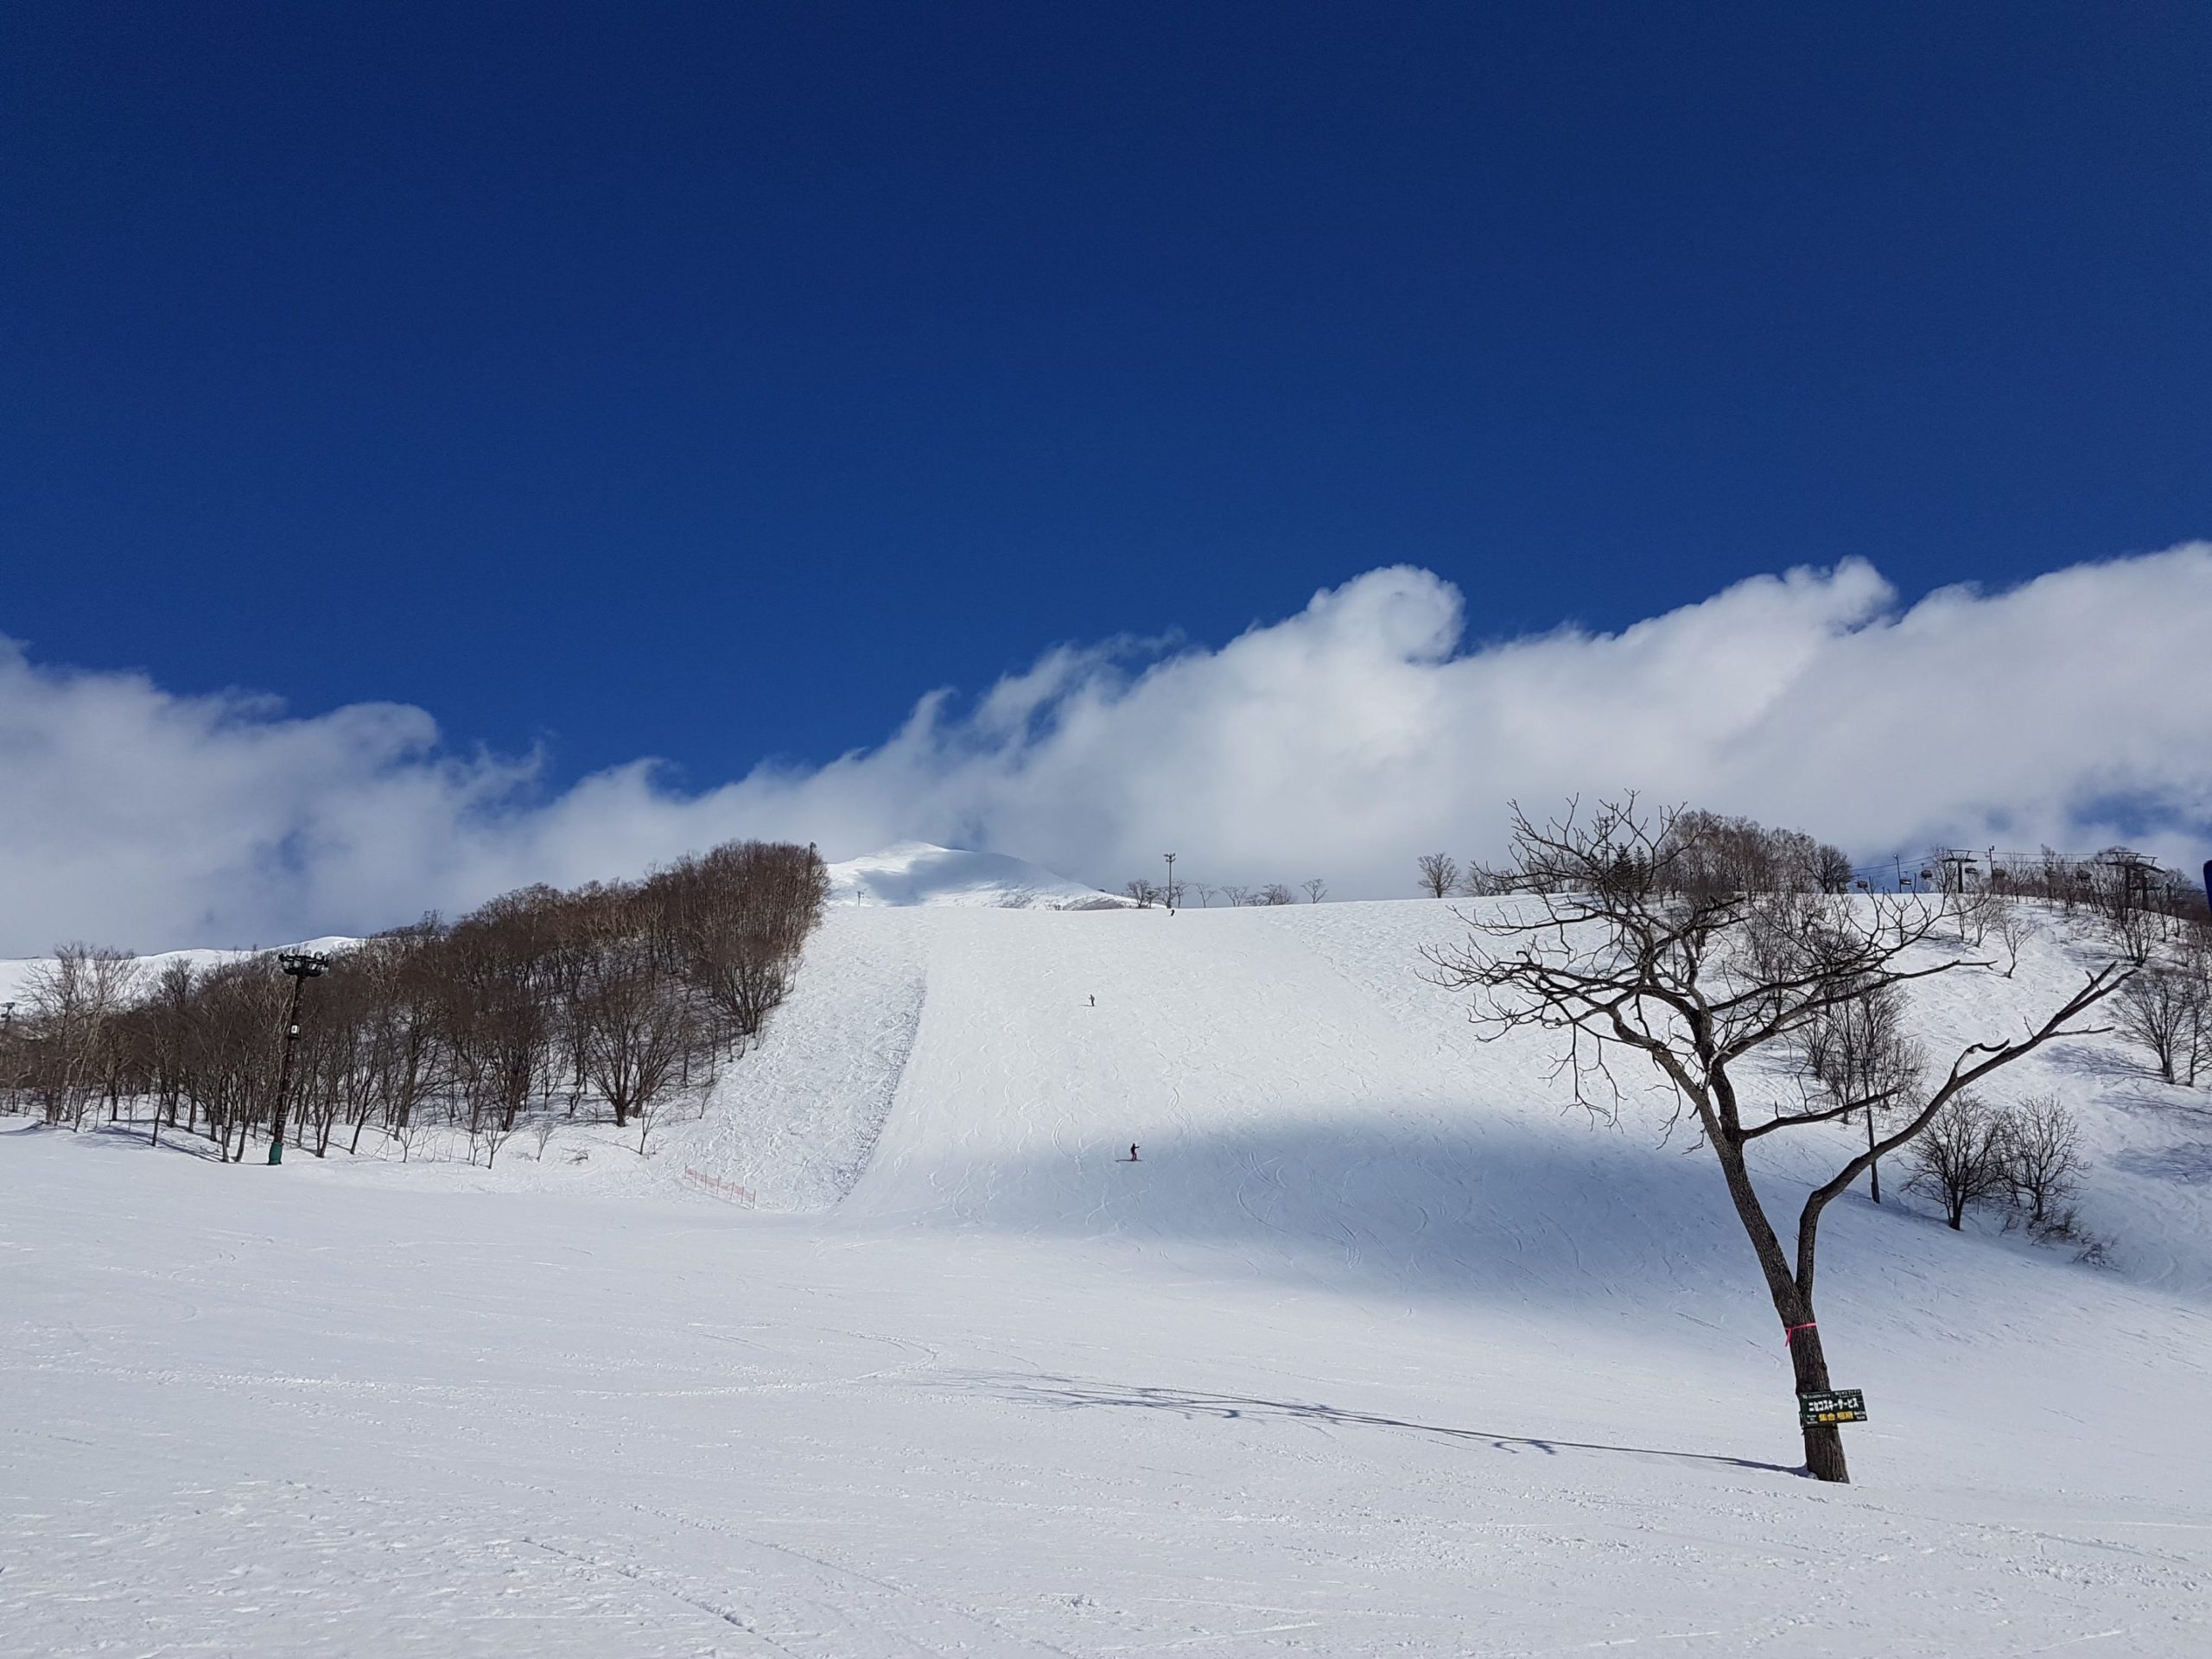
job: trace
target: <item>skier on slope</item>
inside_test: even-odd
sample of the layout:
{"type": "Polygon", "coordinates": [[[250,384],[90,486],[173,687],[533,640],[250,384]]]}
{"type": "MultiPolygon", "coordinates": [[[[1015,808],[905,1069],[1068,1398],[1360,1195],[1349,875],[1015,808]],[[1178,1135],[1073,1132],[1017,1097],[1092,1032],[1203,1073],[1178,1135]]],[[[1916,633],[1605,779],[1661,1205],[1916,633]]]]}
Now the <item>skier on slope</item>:
{"type": "Polygon", "coordinates": [[[1129,1160],[1133,1163],[1138,1161],[1138,1143],[1132,1143],[1129,1151],[1129,1160]]]}

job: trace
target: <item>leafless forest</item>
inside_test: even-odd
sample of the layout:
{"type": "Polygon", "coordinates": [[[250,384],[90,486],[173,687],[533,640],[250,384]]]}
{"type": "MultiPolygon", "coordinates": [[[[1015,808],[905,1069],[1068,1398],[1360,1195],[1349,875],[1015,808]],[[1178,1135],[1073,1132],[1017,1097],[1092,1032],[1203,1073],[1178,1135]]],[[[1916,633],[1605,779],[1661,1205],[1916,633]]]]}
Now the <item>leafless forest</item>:
{"type": "MultiPolygon", "coordinates": [[[[812,848],[741,841],[678,861],[641,880],[559,891],[541,886],[508,893],[450,923],[435,917],[365,940],[336,956],[328,974],[307,986],[287,1092],[289,1140],[316,1156],[380,1133],[404,1155],[425,1128],[453,1125],[490,1161],[509,1138],[584,1115],[602,1115],[646,1140],[657,1118],[678,1101],[700,1099],[721,1069],[740,1058],[787,992],[805,940],[820,918],[829,884],[812,848]]],[[[178,958],[151,970],[123,952],[73,944],[38,971],[8,1016],[0,1049],[0,1088],[50,1123],[77,1128],[151,1109],[148,1135],[196,1137],[226,1160],[244,1158],[250,1137],[268,1135],[276,1115],[287,1005],[294,987],[272,952],[200,966],[178,958]]]]}

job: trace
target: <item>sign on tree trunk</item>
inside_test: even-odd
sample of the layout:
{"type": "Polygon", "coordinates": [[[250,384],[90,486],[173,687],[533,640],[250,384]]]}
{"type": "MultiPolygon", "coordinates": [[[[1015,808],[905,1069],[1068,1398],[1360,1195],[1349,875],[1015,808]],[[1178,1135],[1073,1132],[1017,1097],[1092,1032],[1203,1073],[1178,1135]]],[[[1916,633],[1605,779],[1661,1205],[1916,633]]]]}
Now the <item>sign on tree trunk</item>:
{"type": "Polygon", "coordinates": [[[1846,1389],[1799,1394],[1802,1427],[1810,1427],[1822,1425],[1868,1421],[1862,1390],[1846,1389]]]}

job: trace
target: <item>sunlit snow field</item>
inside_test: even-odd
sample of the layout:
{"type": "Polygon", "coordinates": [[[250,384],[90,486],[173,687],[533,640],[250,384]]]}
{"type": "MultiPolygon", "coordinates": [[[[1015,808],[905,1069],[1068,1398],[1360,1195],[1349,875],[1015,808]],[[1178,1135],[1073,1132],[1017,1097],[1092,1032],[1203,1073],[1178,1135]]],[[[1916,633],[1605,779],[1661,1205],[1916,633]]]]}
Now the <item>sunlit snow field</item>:
{"type": "MultiPolygon", "coordinates": [[[[650,1156],[596,1128],[509,1143],[493,1170],[377,1145],[359,1158],[227,1166],[122,1129],[74,1135],[0,1117],[0,1654],[1510,1655],[1596,1650],[1862,1655],[2212,1651],[2210,1096],[2150,1084],[2110,1038],[2067,1043],[2005,1075],[2003,1093],[2057,1090],[2084,1117],[2095,1166],[2084,1218],[2115,1246],[2103,1272],[1989,1229],[1953,1236],[1925,1204],[1840,1203],[1825,1236],[1821,1325],[1839,1383],[1866,1389],[1874,1421],[1847,1431],[1854,1486],[1803,1481],[1780,1336],[1707,1157],[1643,1114],[1613,1131],[1562,1109],[1535,1045],[1478,1045],[1453,999],[1419,979],[1419,945],[1454,936],[1451,906],[1410,902],[1208,912],[834,910],[763,1047],[729,1074],[701,1119],[664,1128],[650,1156]],[[748,1211],[690,1189],[687,1167],[759,1191],[748,1211]]],[[[1929,988],[1928,1027],[1995,1035],[2077,975],[2080,942],[2046,936],[2012,981],[1929,988]]]]}

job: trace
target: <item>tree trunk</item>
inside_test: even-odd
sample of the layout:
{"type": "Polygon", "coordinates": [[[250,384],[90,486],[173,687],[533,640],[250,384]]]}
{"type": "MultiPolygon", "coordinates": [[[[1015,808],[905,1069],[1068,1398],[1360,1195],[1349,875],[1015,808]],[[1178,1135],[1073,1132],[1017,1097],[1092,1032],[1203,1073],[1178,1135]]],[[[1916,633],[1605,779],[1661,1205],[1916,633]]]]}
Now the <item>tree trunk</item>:
{"type": "MultiPolygon", "coordinates": [[[[1817,1225],[1817,1214],[1800,1222],[1800,1249],[1806,1263],[1802,1283],[1793,1274],[1751,1182],[1740,1143],[1707,1115],[1708,1132],[1737,1213],[1753,1249],[1788,1342],[1796,1393],[1826,1392],[1831,1387],[1808,1291],[1813,1281],[1807,1230],[1817,1225]]],[[[1840,1429],[1834,1424],[1803,1428],[1807,1473],[1815,1479],[1846,1483],[1849,1478],[1840,1429]]]]}
{"type": "MultiPolygon", "coordinates": [[[[1828,1424],[1802,1427],[1806,1472],[1815,1479],[1847,1484],[1849,1478],[1840,1425],[1828,1424]]],[[[1791,1332],[1789,1344],[1797,1394],[1829,1392],[1832,1388],[1817,1326],[1809,1324],[1791,1332]]]]}

